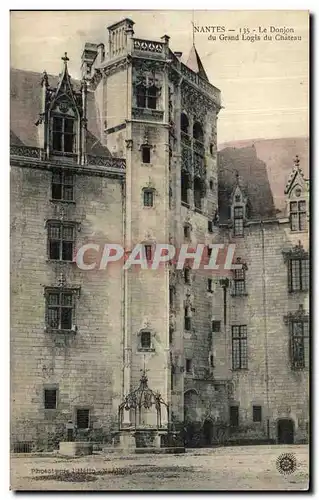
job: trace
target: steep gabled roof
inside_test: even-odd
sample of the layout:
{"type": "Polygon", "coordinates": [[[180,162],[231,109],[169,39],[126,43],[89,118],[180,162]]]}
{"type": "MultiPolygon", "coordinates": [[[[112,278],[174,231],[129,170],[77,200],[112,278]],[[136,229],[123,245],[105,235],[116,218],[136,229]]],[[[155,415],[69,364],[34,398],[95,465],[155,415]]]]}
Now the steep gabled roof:
{"type": "Polygon", "coordinates": [[[206,73],[200,58],[196,49],[195,45],[193,44],[186,64],[188,67],[190,69],[196,73],[203,79],[207,81],[209,81],[209,80],[206,73]]]}
{"type": "MultiPolygon", "coordinates": [[[[38,129],[36,125],[41,111],[41,98],[42,93],[41,84],[42,75],[39,73],[16,69],[11,69],[10,74],[10,144],[20,146],[22,145],[34,147],[40,147],[38,129]]],[[[101,123],[99,115],[98,106],[96,102],[94,93],[88,91],[87,100],[87,153],[100,156],[112,156],[107,147],[102,144],[101,131],[101,123]]],[[[48,75],[50,86],[57,87],[60,80],[58,76],[48,75]]],[[[78,91],[80,88],[80,82],[76,80],[71,79],[72,87],[78,91]]]]}

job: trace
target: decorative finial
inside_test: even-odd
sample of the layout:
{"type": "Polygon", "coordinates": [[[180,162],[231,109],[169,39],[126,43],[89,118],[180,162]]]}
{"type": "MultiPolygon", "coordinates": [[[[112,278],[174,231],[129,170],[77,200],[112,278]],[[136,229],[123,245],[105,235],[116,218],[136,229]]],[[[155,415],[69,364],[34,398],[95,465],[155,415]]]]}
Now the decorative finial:
{"type": "Polygon", "coordinates": [[[69,61],[69,58],[67,56],[67,52],[65,52],[64,55],[65,56],[61,58],[64,62],[65,65],[67,65],[67,61],[69,61]]]}
{"type": "Polygon", "coordinates": [[[298,167],[300,163],[300,160],[298,155],[297,154],[294,160],[294,163],[296,167],[298,167]]]}
{"type": "Polygon", "coordinates": [[[46,88],[47,87],[49,86],[48,77],[46,70],[44,70],[42,76],[41,82],[41,86],[43,86],[43,84],[46,88]]]}

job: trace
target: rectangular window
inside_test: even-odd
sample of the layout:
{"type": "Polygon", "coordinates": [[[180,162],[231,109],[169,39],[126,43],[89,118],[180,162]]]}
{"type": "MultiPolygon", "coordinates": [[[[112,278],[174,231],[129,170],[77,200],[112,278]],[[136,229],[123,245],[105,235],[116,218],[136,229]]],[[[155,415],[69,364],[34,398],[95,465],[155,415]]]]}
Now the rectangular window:
{"type": "Polygon", "coordinates": [[[253,406],[253,422],[261,422],[262,420],[262,407],[260,406],[253,406]]]}
{"type": "Polygon", "coordinates": [[[301,291],[307,291],[309,288],[309,259],[291,259],[288,263],[288,270],[289,290],[290,292],[301,291]]]}
{"type": "Polygon", "coordinates": [[[233,427],[238,427],[239,423],[239,407],[237,406],[230,406],[229,410],[230,424],[233,427]]]}
{"type": "Polygon", "coordinates": [[[154,194],[152,190],[144,190],[144,206],[149,207],[153,207],[153,196],[154,194]]]}
{"type": "Polygon", "coordinates": [[[291,331],[291,361],[293,369],[303,369],[308,367],[309,343],[308,326],[308,322],[304,321],[292,321],[290,325],[291,331]]]}
{"type": "Polygon", "coordinates": [[[73,261],[74,235],[74,224],[69,224],[58,222],[50,222],[48,225],[49,258],[53,260],[73,261]]]}
{"type": "Polygon", "coordinates": [[[245,280],[245,272],[243,268],[242,269],[238,269],[234,270],[234,295],[239,296],[244,295],[246,291],[245,280]]]}
{"type": "Polygon", "coordinates": [[[184,228],[184,237],[187,239],[189,239],[191,234],[191,230],[189,225],[185,225],[184,228]]]}
{"type": "Polygon", "coordinates": [[[75,150],[75,123],[74,119],[70,118],[62,117],[53,117],[53,131],[52,129],[53,136],[53,151],[63,153],[73,153],[75,150]]]}
{"type": "Polygon", "coordinates": [[[246,369],[248,368],[247,349],[247,325],[241,325],[239,326],[232,326],[232,370],[246,369]]]}
{"type": "Polygon", "coordinates": [[[190,284],[191,280],[190,275],[190,269],[188,268],[184,268],[184,280],[185,284],[190,284]]]}
{"type": "Polygon", "coordinates": [[[212,291],[213,293],[213,281],[210,277],[207,281],[207,291],[211,293],[212,291]]]}
{"type": "Polygon", "coordinates": [[[150,349],[151,347],[151,336],[150,332],[146,331],[145,331],[141,333],[141,348],[144,349],[150,349]]]}
{"type": "Polygon", "coordinates": [[[146,164],[149,164],[150,162],[150,146],[146,145],[143,145],[141,149],[142,151],[142,162],[146,164]]]}
{"type": "Polygon", "coordinates": [[[44,392],[44,408],[47,409],[56,409],[57,407],[57,389],[45,389],[44,392]]]}
{"type": "Polygon", "coordinates": [[[214,366],[214,356],[211,354],[210,353],[209,359],[209,363],[211,368],[215,367],[214,366]]]}
{"type": "Polygon", "coordinates": [[[193,360],[189,359],[184,360],[186,361],[186,373],[191,373],[192,371],[192,361],[193,360]]]}
{"type": "Polygon", "coordinates": [[[151,262],[152,260],[152,245],[144,245],[144,246],[145,255],[147,262],[151,262]]]}
{"type": "Polygon", "coordinates": [[[243,207],[235,207],[234,210],[234,236],[243,236],[243,219],[244,215],[243,211],[243,207]]]}
{"type": "Polygon", "coordinates": [[[208,231],[209,233],[213,233],[213,222],[209,220],[208,221],[208,231]]]}
{"type": "Polygon", "coordinates": [[[221,321],[219,321],[213,320],[212,323],[212,331],[213,333],[217,333],[221,331],[221,321]]]}
{"type": "Polygon", "coordinates": [[[72,330],[74,309],[73,296],[72,292],[62,292],[57,290],[52,292],[48,293],[47,298],[47,325],[49,328],[61,330],[72,330]]]}
{"type": "Polygon", "coordinates": [[[87,429],[89,428],[90,418],[90,410],[88,409],[78,409],[76,412],[76,425],[78,429],[87,429]]]}
{"type": "Polygon", "coordinates": [[[73,201],[74,177],[72,173],[61,171],[54,171],[52,177],[52,200],[69,201],[73,201]]]}
{"type": "Polygon", "coordinates": [[[187,308],[185,308],[184,315],[184,327],[186,331],[190,331],[191,329],[191,317],[189,315],[189,309],[187,308]]]}
{"type": "Polygon", "coordinates": [[[293,201],[295,202],[290,202],[290,219],[291,231],[302,231],[306,230],[307,226],[306,201],[293,201]]]}

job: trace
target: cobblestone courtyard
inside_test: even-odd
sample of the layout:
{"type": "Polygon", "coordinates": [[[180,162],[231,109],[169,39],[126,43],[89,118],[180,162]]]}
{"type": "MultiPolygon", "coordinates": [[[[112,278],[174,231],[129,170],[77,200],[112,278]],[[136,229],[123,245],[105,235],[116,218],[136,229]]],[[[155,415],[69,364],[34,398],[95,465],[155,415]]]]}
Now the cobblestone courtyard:
{"type": "Polygon", "coordinates": [[[90,456],[71,459],[52,455],[42,456],[37,455],[11,456],[11,488],[17,490],[167,490],[306,490],[308,486],[309,451],[306,445],[291,445],[289,446],[256,446],[187,450],[187,453],[179,455],[137,455],[121,456],[113,454],[105,455],[101,453],[90,456]],[[276,460],[282,453],[293,453],[296,459],[297,465],[296,471],[289,475],[280,474],[276,467],[276,460]]]}

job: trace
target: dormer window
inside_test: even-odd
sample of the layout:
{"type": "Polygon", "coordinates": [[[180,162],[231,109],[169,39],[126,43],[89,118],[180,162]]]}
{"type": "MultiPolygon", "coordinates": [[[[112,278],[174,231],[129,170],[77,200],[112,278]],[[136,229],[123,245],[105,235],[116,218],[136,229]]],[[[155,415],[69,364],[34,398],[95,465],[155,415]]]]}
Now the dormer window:
{"type": "Polygon", "coordinates": [[[244,226],[244,211],[243,207],[234,207],[234,236],[243,236],[244,226]]]}
{"type": "Polygon", "coordinates": [[[63,153],[71,153],[75,152],[75,121],[73,118],[65,117],[53,117],[53,125],[52,129],[53,139],[53,151],[63,153]]]}
{"type": "Polygon", "coordinates": [[[306,217],[307,216],[306,211],[306,203],[303,199],[302,201],[294,201],[290,202],[290,223],[291,231],[302,231],[306,230],[306,226],[307,222],[306,217]]]}

